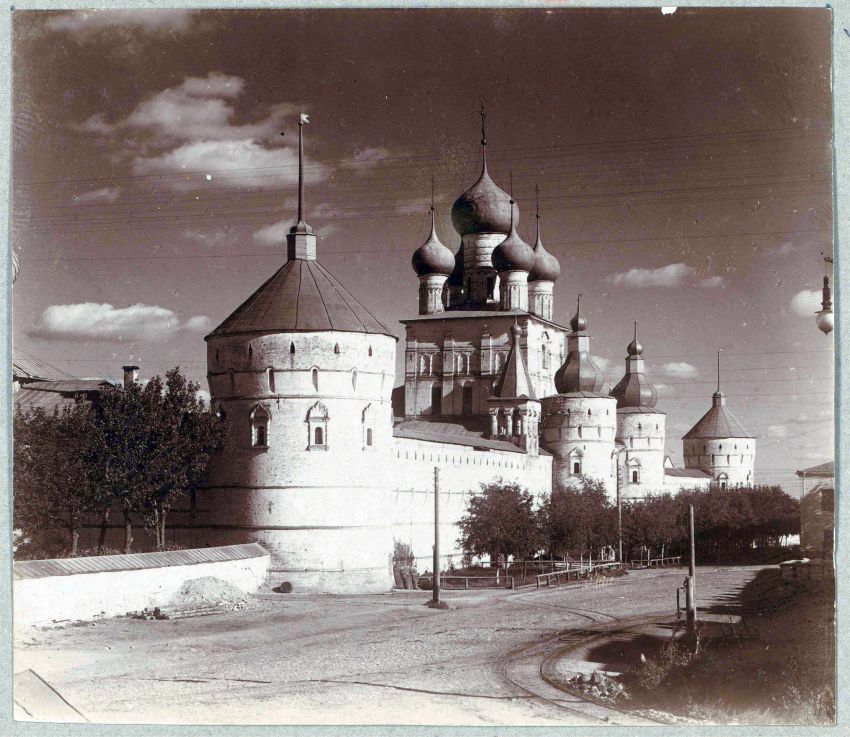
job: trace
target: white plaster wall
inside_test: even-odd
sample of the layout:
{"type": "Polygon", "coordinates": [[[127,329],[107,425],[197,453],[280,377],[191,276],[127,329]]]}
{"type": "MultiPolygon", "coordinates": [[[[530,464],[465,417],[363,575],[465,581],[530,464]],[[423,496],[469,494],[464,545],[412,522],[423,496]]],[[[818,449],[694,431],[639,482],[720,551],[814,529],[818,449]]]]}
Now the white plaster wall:
{"type": "Polygon", "coordinates": [[[322,332],[214,338],[209,339],[210,385],[213,401],[224,410],[231,430],[227,452],[213,462],[208,487],[198,491],[198,524],[215,543],[260,542],[271,552],[274,577],[290,581],[302,591],[387,591],[392,581],[388,560],[392,553],[391,499],[392,427],[391,391],[394,383],[395,339],[388,336],[356,333],[322,332]],[[252,446],[250,412],[260,403],[269,414],[267,447],[252,446]],[[309,412],[319,402],[328,410],[324,448],[311,443],[309,412]],[[274,368],[274,390],[269,386],[267,364],[274,368]],[[372,428],[373,445],[366,445],[366,427],[372,428]],[[317,369],[317,386],[313,379],[313,369],[317,369]]]}
{"type": "Polygon", "coordinates": [[[726,474],[728,486],[755,485],[754,464],[756,442],[754,438],[723,438],[721,439],[688,439],[683,441],[683,449],[686,468],[697,468],[710,474],[715,482],[720,480],[721,475],[726,474]]]}
{"type": "Polygon", "coordinates": [[[581,475],[601,481],[612,498],[616,498],[616,469],[613,454],[617,419],[615,398],[605,396],[586,396],[576,393],[548,397],[542,400],[544,419],[542,430],[541,445],[553,454],[553,488],[563,488],[580,484],[580,478],[573,474],[571,452],[575,450],[581,450],[581,475]]]}
{"type": "Polygon", "coordinates": [[[255,592],[267,578],[270,560],[269,554],[253,558],[188,565],[166,566],[138,570],[90,573],[15,580],[13,585],[14,617],[15,627],[48,625],[57,620],[86,620],[101,616],[115,616],[147,608],[161,607],[167,604],[185,582],[193,579],[210,576],[227,582],[247,593],[255,592]]]}
{"type": "Polygon", "coordinates": [[[619,455],[621,498],[631,498],[665,492],[664,464],[666,416],[660,412],[617,412],[617,440],[626,447],[619,455]],[[640,463],[638,484],[631,483],[631,472],[633,467],[629,462],[635,460],[640,463]]]}
{"type": "Polygon", "coordinates": [[[416,557],[419,570],[432,569],[431,555],[434,536],[434,466],[440,468],[440,535],[441,555],[444,565],[450,556],[455,564],[460,565],[462,551],[458,541],[460,532],[457,523],[464,514],[469,497],[480,490],[482,484],[501,479],[507,482],[518,482],[538,498],[551,492],[552,458],[544,455],[535,457],[504,451],[477,451],[470,447],[402,438],[396,438],[394,474],[395,488],[393,504],[394,538],[410,545],[416,557]]]}
{"type": "Polygon", "coordinates": [[[664,492],[674,494],[683,489],[694,489],[703,490],[708,489],[711,483],[711,478],[694,478],[671,476],[665,476],[664,481],[664,492]]]}

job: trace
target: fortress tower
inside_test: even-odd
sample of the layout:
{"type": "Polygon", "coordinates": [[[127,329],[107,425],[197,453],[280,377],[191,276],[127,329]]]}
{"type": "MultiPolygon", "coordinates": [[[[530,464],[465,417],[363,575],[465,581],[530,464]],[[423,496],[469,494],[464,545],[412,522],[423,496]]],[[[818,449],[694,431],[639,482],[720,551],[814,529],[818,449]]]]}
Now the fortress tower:
{"type": "Polygon", "coordinates": [[[718,388],[712,397],[712,407],[683,437],[683,452],[686,468],[701,470],[710,475],[714,483],[723,488],[754,485],[755,437],[746,430],[726,406],[726,398],[720,388],[720,352],[718,351],[717,362],[718,388]]]}
{"type": "Polygon", "coordinates": [[[610,393],[617,401],[617,426],[616,441],[620,449],[618,469],[621,498],[639,497],[664,492],[664,458],[666,423],[666,415],[655,407],[657,399],[657,391],[645,374],[643,348],[637,338],[637,324],[635,323],[634,339],[627,348],[626,371],[624,376],[610,393]]]}
{"type": "Polygon", "coordinates": [[[579,294],[577,311],[570,323],[572,330],[568,337],[568,354],[564,363],[555,375],[555,384],[558,394],[544,398],[542,402],[544,419],[541,440],[543,447],[553,454],[553,489],[580,485],[585,477],[603,482],[610,497],[616,496],[616,477],[614,443],[617,424],[616,399],[600,392],[604,378],[589,354],[589,338],[586,319],[581,315],[579,294]]]}
{"type": "Polygon", "coordinates": [[[299,220],[287,236],[287,262],[207,337],[208,382],[214,409],[230,424],[229,448],[213,463],[208,486],[199,492],[198,511],[217,543],[259,542],[272,553],[271,580],[290,580],[302,591],[386,591],[393,581],[388,563],[393,551],[393,533],[387,511],[392,506],[390,467],[393,444],[391,394],[394,383],[396,337],[346,290],[317,260],[317,238],[303,218],[303,128],[307,116],[302,116],[299,133],[299,220]]]}

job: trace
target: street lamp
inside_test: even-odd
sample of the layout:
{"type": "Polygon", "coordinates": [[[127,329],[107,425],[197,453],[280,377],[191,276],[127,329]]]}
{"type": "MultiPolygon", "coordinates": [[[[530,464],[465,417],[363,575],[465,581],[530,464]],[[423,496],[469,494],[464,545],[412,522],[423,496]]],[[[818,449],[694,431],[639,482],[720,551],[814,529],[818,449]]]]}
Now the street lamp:
{"type": "MultiPolygon", "coordinates": [[[[828,274],[823,276],[822,298],[822,309],[815,313],[817,316],[816,320],[818,328],[826,335],[832,332],[834,325],[834,316],[832,308],[831,293],[828,274]]],[[[833,259],[824,255],[824,261],[828,263],[833,263],[833,259]]]]}

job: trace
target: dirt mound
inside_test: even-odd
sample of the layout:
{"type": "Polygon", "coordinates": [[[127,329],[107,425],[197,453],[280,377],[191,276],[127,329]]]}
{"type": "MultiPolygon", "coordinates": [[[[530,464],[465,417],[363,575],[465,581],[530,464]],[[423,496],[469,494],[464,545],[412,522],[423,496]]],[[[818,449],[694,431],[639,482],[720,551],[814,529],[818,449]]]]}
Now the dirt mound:
{"type": "Polygon", "coordinates": [[[169,608],[180,608],[206,606],[214,606],[226,610],[233,610],[246,608],[249,602],[248,596],[240,589],[227,582],[215,577],[203,577],[186,581],[168,604],[169,608]]]}

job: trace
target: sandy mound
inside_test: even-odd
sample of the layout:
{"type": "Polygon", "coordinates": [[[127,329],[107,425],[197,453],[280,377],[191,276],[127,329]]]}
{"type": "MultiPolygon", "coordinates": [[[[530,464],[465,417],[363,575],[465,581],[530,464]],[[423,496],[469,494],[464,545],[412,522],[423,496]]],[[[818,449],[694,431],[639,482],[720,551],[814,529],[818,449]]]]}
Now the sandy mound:
{"type": "Polygon", "coordinates": [[[242,609],[248,605],[249,598],[242,590],[223,580],[213,577],[203,577],[186,581],[169,603],[169,608],[183,608],[193,606],[214,606],[226,609],[242,609]]]}

